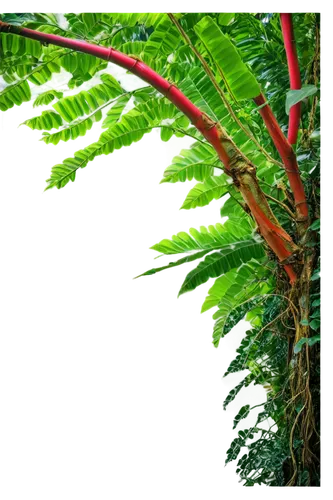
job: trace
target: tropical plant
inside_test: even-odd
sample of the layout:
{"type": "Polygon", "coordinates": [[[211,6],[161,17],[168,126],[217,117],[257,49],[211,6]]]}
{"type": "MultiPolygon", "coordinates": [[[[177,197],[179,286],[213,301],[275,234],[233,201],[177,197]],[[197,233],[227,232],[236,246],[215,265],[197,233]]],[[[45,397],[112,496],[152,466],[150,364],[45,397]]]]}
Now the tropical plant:
{"type": "MultiPolygon", "coordinates": [[[[213,200],[221,199],[221,217],[228,220],[178,234],[151,247],[161,254],[178,256],[176,260],[141,274],[148,275],[188,262],[198,261],[185,278],[178,295],[193,290],[211,278],[215,279],[202,306],[202,312],[214,308],[213,344],[215,348],[240,320],[245,317],[251,324],[224,376],[243,370],[245,379],[227,395],[224,407],[234,400],[241,389],[253,383],[266,387],[267,395],[254,427],[239,431],[228,449],[226,463],[239,457],[237,470],[244,485],[303,486],[319,485],[320,429],[320,392],[319,167],[320,152],[319,105],[320,18],[318,14],[244,14],[240,13],[136,14],[83,13],[64,15],[65,23],[56,14],[2,14],[0,25],[0,71],[5,84],[0,93],[0,110],[5,111],[32,99],[31,87],[41,87],[33,106],[51,106],[23,123],[31,128],[43,131],[41,141],[53,145],[85,135],[99,121],[104,129],[99,139],[52,168],[46,189],[64,187],[98,155],[107,154],[138,141],[153,129],[159,129],[163,142],[174,136],[189,136],[193,141],[191,147],[180,152],[165,171],[161,182],[174,183],[196,180],[181,208],[188,209],[205,206],[213,200]],[[146,82],[131,91],[113,77],[109,62],[119,65],[146,82]],[[42,88],[59,71],[69,72],[68,89],[77,90],[74,95],[42,88]],[[260,424],[267,420],[271,423],[269,430],[260,424]]],[[[234,420],[234,428],[254,409],[248,404],[240,408],[234,420]]]]}

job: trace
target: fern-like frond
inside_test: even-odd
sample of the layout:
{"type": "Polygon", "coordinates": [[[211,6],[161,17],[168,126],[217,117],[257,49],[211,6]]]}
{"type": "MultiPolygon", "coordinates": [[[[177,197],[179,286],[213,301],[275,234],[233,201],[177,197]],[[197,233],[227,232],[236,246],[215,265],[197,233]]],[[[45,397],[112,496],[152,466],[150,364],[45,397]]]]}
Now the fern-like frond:
{"type": "MultiPolygon", "coordinates": [[[[19,105],[30,100],[31,98],[31,91],[29,83],[30,82],[38,86],[42,85],[52,78],[53,73],[59,73],[61,68],[60,63],[61,58],[70,51],[64,51],[63,49],[56,48],[50,55],[43,54],[43,62],[19,66],[20,70],[18,72],[19,80],[17,80],[12,71],[10,80],[12,83],[3,89],[0,93],[0,111],[6,111],[15,105],[19,105]]],[[[8,72],[6,72],[4,76],[8,76],[8,72]]]]}
{"type": "Polygon", "coordinates": [[[194,27],[195,31],[206,48],[211,57],[213,62],[220,70],[231,93],[237,100],[253,98],[260,94],[260,88],[258,83],[249,69],[242,60],[237,50],[228,37],[224,35],[217,24],[210,16],[206,16],[194,27]]]}
{"type": "Polygon", "coordinates": [[[219,160],[214,150],[209,144],[205,145],[205,144],[197,142],[191,145],[190,149],[182,150],[179,155],[173,158],[172,163],[165,171],[161,183],[169,182],[170,183],[190,181],[194,178],[196,180],[201,182],[213,176],[214,168],[219,160]]]}
{"type": "Polygon", "coordinates": [[[214,199],[219,199],[228,192],[230,185],[230,178],[226,174],[222,174],[219,176],[214,176],[206,178],[203,183],[196,184],[189,192],[181,208],[186,210],[191,209],[198,207],[202,207],[207,205],[214,199]]]}
{"type": "Polygon", "coordinates": [[[205,249],[215,250],[223,247],[237,241],[241,238],[245,239],[251,235],[252,229],[250,225],[246,221],[241,223],[227,220],[224,224],[219,223],[207,227],[202,226],[199,231],[193,228],[189,229],[189,234],[185,232],[181,232],[171,238],[173,239],[164,239],[150,248],[154,250],[167,255],[189,252],[196,250],[205,249]]]}
{"type": "Polygon", "coordinates": [[[219,251],[209,255],[194,269],[187,275],[179,292],[179,295],[193,290],[202,284],[206,282],[211,278],[220,276],[232,269],[237,268],[243,263],[253,259],[259,259],[265,256],[265,252],[262,243],[260,243],[254,239],[248,239],[246,240],[240,240],[234,243],[225,246],[219,251]]]}
{"type": "Polygon", "coordinates": [[[154,268],[147,271],[136,277],[137,278],[148,275],[156,274],[158,272],[177,266],[199,259],[203,257],[213,250],[208,249],[193,253],[176,261],[172,262],[165,266],[162,266],[158,268],[154,268]]]}
{"type": "Polygon", "coordinates": [[[123,116],[121,120],[109,129],[101,134],[99,141],[92,144],[86,148],[75,153],[74,158],[66,159],[63,164],[59,164],[53,167],[48,183],[47,189],[55,186],[59,188],[64,187],[70,180],[74,181],[76,172],[79,168],[83,168],[96,157],[102,154],[110,154],[115,150],[131,144],[140,140],[144,134],[149,133],[154,127],[160,127],[161,122],[166,119],[174,119],[180,114],[176,107],[164,99],[159,99],[152,102],[145,103],[138,106],[123,116]]]}
{"type": "Polygon", "coordinates": [[[272,277],[271,270],[262,266],[262,262],[250,261],[240,267],[226,274],[217,280],[214,285],[209,291],[209,294],[203,305],[202,312],[217,305],[218,309],[212,317],[216,320],[213,331],[213,344],[217,347],[221,338],[230,331],[232,327],[240,321],[250,309],[256,307],[261,295],[264,295],[271,291],[273,282],[272,277]],[[255,301],[251,300],[255,297],[255,301]]]}

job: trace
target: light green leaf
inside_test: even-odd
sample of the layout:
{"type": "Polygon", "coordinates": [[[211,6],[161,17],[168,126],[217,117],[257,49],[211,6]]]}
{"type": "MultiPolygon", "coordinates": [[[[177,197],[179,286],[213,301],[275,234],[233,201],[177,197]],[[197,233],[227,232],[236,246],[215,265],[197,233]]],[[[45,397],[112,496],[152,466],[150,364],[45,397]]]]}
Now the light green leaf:
{"type": "Polygon", "coordinates": [[[164,177],[160,183],[168,182],[172,183],[179,182],[183,182],[194,179],[198,181],[203,181],[214,174],[214,166],[218,159],[216,153],[211,146],[196,142],[188,150],[181,150],[180,154],[172,159],[172,163],[164,172],[164,177]]]}
{"type": "Polygon", "coordinates": [[[204,182],[197,184],[191,189],[186,198],[181,208],[186,210],[198,207],[202,207],[207,205],[214,199],[218,199],[228,192],[230,185],[230,178],[225,174],[218,176],[214,176],[206,178],[204,182]]]}
{"type": "Polygon", "coordinates": [[[82,150],[76,152],[74,158],[68,158],[61,164],[53,166],[46,190],[54,187],[61,188],[65,186],[70,180],[74,181],[76,172],[79,168],[83,168],[96,157],[102,154],[110,154],[115,150],[129,145],[140,140],[144,134],[149,133],[154,127],[160,127],[160,123],[165,119],[171,119],[176,117],[180,113],[173,104],[163,99],[159,99],[139,105],[124,115],[120,121],[101,134],[99,141],[94,143],[82,150]]]}
{"type": "Polygon", "coordinates": [[[157,268],[153,268],[153,269],[147,271],[140,275],[135,277],[135,279],[143,276],[155,274],[158,272],[177,266],[181,265],[185,263],[191,262],[200,258],[201,258],[211,251],[212,250],[206,250],[198,252],[197,252],[187,256],[174,262],[169,263],[168,265],[157,268]]]}
{"type": "Polygon", "coordinates": [[[0,93],[0,112],[5,113],[25,104],[28,104],[31,100],[31,84],[36,85],[42,85],[51,80],[52,72],[59,70],[59,65],[57,63],[60,58],[67,53],[62,49],[56,49],[52,52],[56,55],[53,58],[45,60],[23,77],[4,88],[0,93]]]}
{"type": "Polygon", "coordinates": [[[165,127],[167,128],[161,128],[160,135],[162,141],[164,142],[168,142],[173,135],[174,133],[172,129],[165,127]]]}
{"type": "Polygon", "coordinates": [[[291,90],[287,92],[286,98],[286,102],[285,107],[286,113],[288,116],[291,108],[291,107],[300,102],[306,98],[317,93],[318,90],[316,86],[312,85],[304,85],[301,89],[297,90],[291,90]]]}
{"type": "Polygon", "coordinates": [[[196,33],[204,45],[211,57],[213,61],[220,70],[230,91],[236,100],[248,99],[256,97],[260,94],[260,87],[250,70],[242,60],[237,50],[228,37],[224,35],[214,20],[210,17],[206,15],[194,28],[196,33]]]}
{"type": "Polygon", "coordinates": [[[226,246],[219,251],[207,256],[198,266],[187,275],[183,284],[179,292],[179,295],[195,289],[200,285],[208,281],[209,278],[217,277],[231,270],[240,266],[243,262],[247,262],[253,258],[258,259],[262,258],[265,254],[262,244],[253,239],[242,240],[226,246]]]}
{"type": "MultiPolygon", "coordinates": [[[[253,283],[255,293],[262,289],[262,280],[268,273],[267,268],[263,267],[261,262],[252,260],[243,264],[239,267],[228,272],[216,279],[213,285],[209,290],[201,310],[202,313],[218,305],[220,306],[219,311],[219,316],[227,316],[237,303],[242,302],[250,297],[250,293],[246,295],[246,290],[253,292],[251,286],[253,283]],[[241,293],[241,297],[237,296],[241,293]]],[[[230,223],[231,221],[226,221],[230,223]]]]}
{"type": "Polygon", "coordinates": [[[162,56],[166,56],[172,53],[178,45],[180,37],[179,33],[175,25],[171,21],[167,15],[168,14],[164,14],[161,20],[157,25],[145,45],[143,55],[147,60],[152,59],[159,58],[162,56]]]}
{"type": "Polygon", "coordinates": [[[225,128],[229,128],[232,123],[232,120],[219,94],[209,78],[208,79],[204,70],[199,67],[192,67],[186,76],[180,83],[179,88],[188,98],[194,104],[203,112],[204,112],[213,119],[222,123],[225,128]]]}
{"type": "Polygon", "coordinates": [[[231,185],[229,191],[231,195],[224,203],[220,210],[221,217],[227,217],[231,219],[241,219],[245,218],[250,220],[249,216],[242,207],[242,203],[244,203],[243,199],[239,192],[237,192],[231,185]]]}
{"type": "Polygon", "coordinates": [[[33,107],[35,107],[43,105],[47,105],[55,99],[55,98],[60,99],[63,97],[63,93],[55,90],[49,90],[47,91],[42,93],[38,95],[33,104],[33,107]]]}
{"type": "MultiPolygon", "coordinates": [[[[113,97],[117,98],[123,95],[121,86],[112,76],[107,74],[101,76],[103,83],[93,86],[88,89],[62,97],[63,94],[59,94],[60,98],[51,106],[55,111],[45,110],[37,115],[27,119],[22,124],[30,130],[36,130],[42,133],[41,138],[41,142],[46,145],[51,145],[54,147],[86,137],[87,134],[102,117],[101,109],[114,101],[113,97]]],[[[46,96],[42,95],[42,99],[49,98],[48,92],[46,96]]]]}
{"type": "Polygon", "coordinates": [[[221,25],[226,26],[231,23],[235,16],[235,13],[220,13],[218,19],[218,23],[221,25]]]}
{"type": "MultiPolygon", "coordinates": [[[[268,278],[266,282],[261,282],[253,275],[248,277],[242,288],[239,288],[239,283],[232,284],[227,290],[221,299],[218,305],[218,309],[213,316],[216,321],[213,330],[213,346],[218,347],[220,340],[242,319],[246,316],[247,320],[250,311],[255,311],[258,306],[262,304],[267,293],[272,290],[272,281],[268,278]]],[[[257,319],[257,313],[250,323],[253,324],[257,319]]]]}
{"type": "Polygon", "coordinates": [[[218,249],[231,243],[236,242],[241,238],[245,239],[251,235],[251,227],[245,222],[241,224],[241,223],[233,221],[226,221],[224,224],[218,223],[215,226],[211,225],[207,227],[201,226],[199,231],[193,228],[189,230],[190,235],[185,232],[181,232],[173,236],[171,240],[164,239],[150,248],[167,255],[189,252],[202,249],[218,249]]]}

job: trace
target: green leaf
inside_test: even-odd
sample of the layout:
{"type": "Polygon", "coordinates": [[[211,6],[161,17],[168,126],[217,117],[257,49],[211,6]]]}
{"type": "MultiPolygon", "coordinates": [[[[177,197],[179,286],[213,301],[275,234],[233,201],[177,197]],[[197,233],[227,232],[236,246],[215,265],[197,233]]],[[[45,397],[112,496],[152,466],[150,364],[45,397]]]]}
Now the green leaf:
{"type": "Polygon", "coordinates": [[[103,121],[102,128],[109,128],[119,121],[121,117],[126,106],[131,98],[131,94],[129,93],[119,97],[111,107],[108,111],[105,120],[103,121]]]}
{"type": "Polygon", "coordinates": [[[62,188],[70,181],[74,181],[76,172],[79,168],[83,168],[96,157],[102,154],[110,154],[115,150],[129,145],[140,140],[144,134],[149,133],[154,127],[159,127],[162,120],[175,118],[180,113],[173,104],[168,102],[164,99],[159,99],[139,105],[123,116],[121,120],[109,129],[101,134],[99,141],[94,143],[82,150],[76,152],[74,158],[68,158],[61,164],[57,164],[52,168],[51,175],[48,181],[47,190],[53,187],[62,188]]]}
{"type": "Polygon", "coordinates": [[[315,336],[307,338],[305,337],[302,338],[295,344],[294,349],[294,353],[297,354],[300,352],[301,352],[303,345],[308,344],[309,346],[310,347],[316,343],[320,341],[320,335],[317,335],[315,336]]]}
{"type": "Polygon", "coordinates": [[[76,149],[71,155],[62,157],[62,158],[51,165],[49,172],[44,181],[44,187],[42,190],[42,195],[50,191],[63,191],[77,181],[79,172],[85,169],[94,162],[98,155],[99,147],[94,140],[86,146],[76,149]]]}
{"type": "Polygon", "coordinates": [[[68,52],[61,60],[61,66],[68,72],[72,73],[73,77],[69,80],[68,84],[69,88],[73,88],[80,85],[85,82],[91,79],[98,71],[107,68],[107,62],[100,59],[94,56],[80,52],[68,52]]]}
{"type": "Polygon", "coordinates": [[[226,410],[227,406],[232,402],[243,387],[245,387],[249,386],[251,382],[255,379],[254,375],[251,373],[245,377],[235,388],[230,391],[228,395],[223,404],[223,409],[226,410]]]}
{"type": "Polygon", "coordinates": [[[21,24],[34,18],[34,15],[30,13],[20,14],[16,14],[9,13],[5,14],[1,14],[1,19],[3,22],[7,22],[12,24],[15,25],[21,25],[21,24]]]}
{"type": "Polygon", "coordinates": [[[210,16],[205,16],[194,28],[196,33],[204,45],[211,57],[213,61],[219,69],[225,80],[227,85],[235,99],[238,100],[254,98],[260,94],[260,87],[250,70],[242,60],[237,50],[230,40],[223,34],[218,26],[210,16]]]}
{"type": "MultiPolygon", "coordinates": [[[[225,337],[224,330],[228,318],[231,312],[236,309],[245,301],[255,300],[269,293],[273,290],[273,281],[271,277],[268,277],[267,281],[261,282],[256,279],[256,275],[252,274],[247,276],[245,281],[237,281],[227,289],[217,306],[217,309],[210,315],[213,321],[213,325],[211,331],[211,342],[214,347],[218,347],[221,343],[221,339],[225,337]]],[[[262,314],[256,317],[262,322],[262,314]]]]}
{"type": "Polygon", "coordinates": [[[55,99],[55,98],[60,99],[63,97],[63,93],[55,90],[48,90],[48,91],[41,93],[35,100],[33,104],[33,107],[35,107],[43,105],[47,105],[55,99]]]}
{"type": "Polygon", "coordinates": [[[214,165],[217,160],[217,156],[213,149],[208,145],[196,142],[188,149],[181,150],[180,155],[174,157],[170,166],[164,172],[164,177],[160,183],[168,182],[172,183],[179,182],[183,182],[194,179],[198,181],[203,181],[212,176],[214,172],[214,165]]]}
{"type": "Polygon", "coordinates": [[[180,112],[172,103],[166,102],[164,98],[160,99],[155,98],[143,104],[140,104],[131,110],[114,126],[99,135],[98,142],[102,145],[100,155],[103,156],[108,156],[126,147],[136,144],[146,136],[151,133],[153,128],[157,128],[165,120],[170,120],[176,118],[180,112]]]}
{"type": "Polygon", "coordinates": [[[236,192],[231,185],[228,193],[232,194],[224,203],[220,210],[221,217],[227,217],[231,219],[241,219],[245,218],[251,220],[249,216],[242,207],[242,203],[244,203],[243,199],[239,192],[236,192]]]}
{"type": "Polygon", "coordinates": [[[26,128],[32,132],[48,131],[52,131],[58,129],[62,124],[62,119],[58,114],[53,111],[45,111],[41,113],[35,113],[28,118],[18,124],[19,129],[22,126],[26,128]]]}
{"type": "Polygon", "coordinates": [[[142,59],[143,55],[144,47],[145,49],[146,42],[140,41],[128,41],[130,42],[126,42],[120,46],[119,50],[125,54],[130,55],[134,55],[140,59],[142,59]]]}
{"type": "Polygon", "coordinates": [[[311,315],[310,317],[312,318],[316,318],[320,317],[321,313],[320,312],[320,308],[317,308],[311,315]]]}
{"type": "Polygon", "coordinates": [[[313,319],[310,323],[310,327],[314,330],[318,330],[320,326],[320,320],[316,319],[313,319]]]}
{"type": "Polygon", "coordinates": [[[233,429],[235,429],[238,424],[241,420],[246,418],[249,414],[250,410],[250,405],[247,404],[247,405],[242,406],[238,413],[237,414],[233,422],[233,429]]]}
{"type": "Polygon", "coordinates": [[[84,115],[88,115],[97,109],[97,108],[120,95],[123,94],[123,90],[115,78],[105,72],[101,77],[102,83],[95,86],[86,91],[82,91],[76,95],[63,98],[53,105],[54,109],[58,112],[65,121],[71,122],[84,115]]]}
{"type": "Polygon", "coordinates": [[[36,85],[42,85],[51,80],[52,72],[59,70],[59,65],[56,64],[58,60],[66,53],[63,49],[54,49],[53,53],[57,55],[52,58],[44,61],[19,80],[17,80],[0,92],[0,112],[5,113],[25,104],[28,104],[31,100],[31,84],[36,85]]]}
{"type": "Polygon", "coordinates": [[[309,229],[313,230],[316,231],[314,230],[319,230],[320,228],[320,219],[315,220],[310,226],[309,229]]]}
{"type": "Polygon", "coordinates": [[[317,93],[318,90],[316,86],[312,85],[304,85],[301,89],[297,90],[291,90],[287,92],[286,99],[285,110],[287,115],[290,115],[289,114],[291,107],[300,102],[306,98],[317,93]]]}
{"type": "MultiPolygon", "coordinates": [[[[201,313],[202,313],[220,304],[224,309],[223,315],[227,316],[234,307],[237,302],[246,300],[251,295],[244,295],[245,292],[251,288],[251,284],[256,284],[255,288],[258,292],[264,283],[261,282],[268,273],[268,270],[262,266],[262,263],[255,260],[252,260],[243,264],[239,267],[228,272],[215,280],[214,285],[209,289],[208,294],[202,306],[201,313]],[[239,293],[243,293],[241,299],[237,298],[239,293]]],[[[226,221],[230,223],[233,221],[226,221]]]]}
{"type": "Polygon", "coordinates": [[[139,24],[145,25],[147,27],[158,25],[158,24],[165,15],[160,13],[103,13],[102,18],[103,22],[109,24],[113,29],[113,25],[118,24],[125,26],[129,26],[133,27],[139,24]]]}
{"type": "Polygon", "coordinates": [[[220,13],[218,19],[218,23],[221,25],[226,26],[231,23],[235,16],[235,13],[220,13]]]}
{"type": "Polygon", "coordinates": [[[149,60],[159,58],[162,56],[166,56],[172,53],[175,49],[179,42],[180,36],[176,26],[172,23],[167,14],[164,14],[161,20],[157,25],[145,45],[144,51],[143,55],[145,59],[149,60]]]}
{"type": "Polygon", "coordinates": [[[218,199],[228,192],[230,185],[230,178],[225,174],[218,176],[213,176],[205,179],[203,183],[196,184],[190,191],[187,196],[181,208],[186,210],[198,207],[202,207],[207,205],[214,199],[218,199]]]}
{"type": "Polygon", "coordinates": [[[209,78],[207,76],[204,70],[199,67],[192,67],[186,74],[185,78],[180,83],[179,88],[191,102],[213,119],[222,123],[224,127],[228,129],[232,125],[232,120],[219,94],[209,78]]]}
{"type": "Polygon", "coordinates": [[[226,246],[219,251],[207,256],[198,266],[187,275],[183,284],[179,292],[179,295],[195,289],[200,285],[208,281],[208,278],[217,277],[227,272],[232,269],[239,267],[243,262],[247,262],[253,258],[258,259],[262,258],[265,254],[262,244],[253,239],[242,240],[226,246]]]}
{"type": "Polygon", "coordinates": [[[201,258],[211,251],[212,250],[204,250],[187,256],[174,262],[169,263],[168,265],[157,268],[154,268],[145,272],[142,274],[135,277],[134,279],[144,276],[149,275],[155,274],[158,272],[177,266],[181,265],[185,263],[191,262],[200,258],[201,258]]]}
{"type": "Polygon", "coordinates": [[[201,226],[199,231],[193,228],[189,230],[190,235],[185,232],[181,232],[173,236],[171,240],[167,239],[163,239],[157,244],[156,244],[150,248],[167,255],[176,254],[198,250],[206,249],[215,250],[237,241],[241,238],[251,237],[251,228],[246,222],[241,224],[241,223],[233,221],[226,221],[224,224],[218,223],[215,226],[211,225],[207,227],[201,226]]]}
{"type": "Polygon", "coordinates": [[[160,136],[162,141],[164,142],[168,142],[173,135],[173,133],[174,133],[172,129],[165,127],[167,128],[161,128],[160,136]]]}
{"type": "Polygon", "coordinates": [[[320,279],[320,274],[319,272],[315,272],[311,277],[310,279],[311,281],[315,281],[319,279],[320,279]]]}
{"type": "Polygon", "coordinates": [[[321,301],[320,297],[319,299],[315,299],[312,303],[312,307],[316,307],[320,306],[321,302],[321,301]]]}

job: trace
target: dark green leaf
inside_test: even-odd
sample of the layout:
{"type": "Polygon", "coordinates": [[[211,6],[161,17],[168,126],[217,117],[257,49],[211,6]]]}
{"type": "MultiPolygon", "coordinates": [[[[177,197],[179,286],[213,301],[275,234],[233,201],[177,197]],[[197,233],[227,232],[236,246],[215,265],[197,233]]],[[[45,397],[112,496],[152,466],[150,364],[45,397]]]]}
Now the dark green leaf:
{"type": "Polygon", "coordinates": [[[320,320],[316,319],[315,319],[310,322],[310,327],[314,330],[318,330],[320,326],[320,320]]]}
{"type": "Polygon", "coordinates": [[[321,299],[315,299],[312,303],[312,307],[316,307],[320,306],[321,302],[321,299]]]}
{"type": "Polygon", "coordinates": [[[311,281],[315,281],[319,279],[320,279],[320,274],[319,272],[315,272],[311,277],[310,279],[311,281]]]}
{"type": "Polygon", "coordinates": [[[309,229],[314,230],[319,230],[320,228],[320,219],[318,219],[314,221],[309,228],[309,229]]]}

